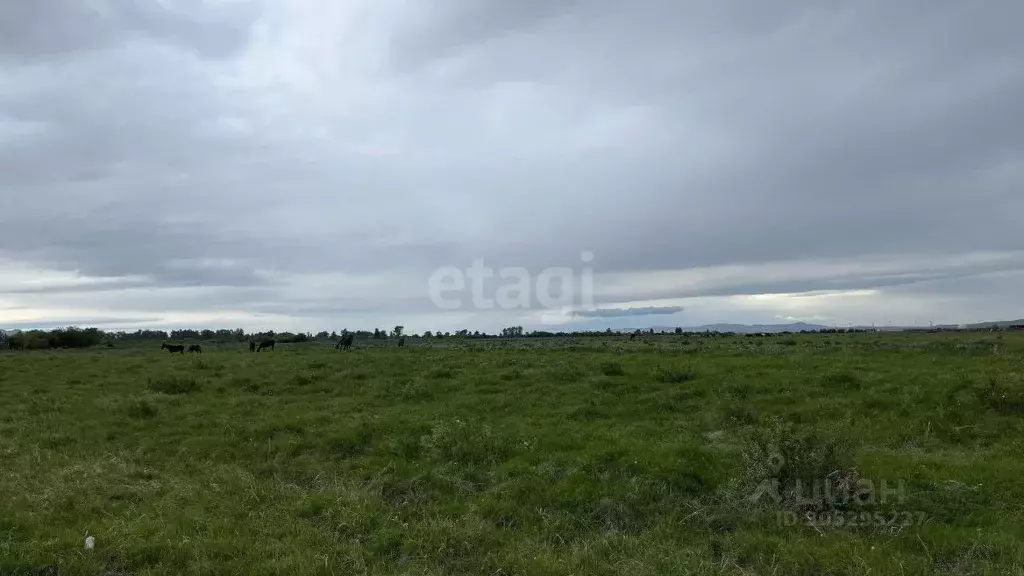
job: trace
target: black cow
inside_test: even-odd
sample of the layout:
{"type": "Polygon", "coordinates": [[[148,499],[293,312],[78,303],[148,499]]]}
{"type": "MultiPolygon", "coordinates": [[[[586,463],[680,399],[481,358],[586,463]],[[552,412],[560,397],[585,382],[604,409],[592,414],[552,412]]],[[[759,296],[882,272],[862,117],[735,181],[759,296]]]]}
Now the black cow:
{"type": "Polygon", "coordinates": [[[189,346],[188,351],[190,353],[202,353],[201,346],[197,344],[194,344],[189,346]]]}
{"type": "Polygon", "coordinates": [[[255,352],[256,350],[256,344],[254,341],[250,341],[249,344],[249,351],[251,352],[255,352]]]}
{"type": "Polygon", "coordinates": [[[275,346],[275,342],[274,338],[269,340],[265,340],[260,343],[257,349],[257,352],[263,351],[264,349],[268,348],[273,351],[275,346]]]}
{"type": "Polygon", "coordinates": [[[176,352],[184,355],[185,345],[173,345],[166,343],[161,344],[161,349],[166,349],[172,354],[176,352]]]}
{"type": "Polygon", "coordinates": [[[352,347],[354,336],[352,333],[346,333],[340,338],[338,342],[335,346],[336,349],[343,348],[348,349],[352,347]]]}

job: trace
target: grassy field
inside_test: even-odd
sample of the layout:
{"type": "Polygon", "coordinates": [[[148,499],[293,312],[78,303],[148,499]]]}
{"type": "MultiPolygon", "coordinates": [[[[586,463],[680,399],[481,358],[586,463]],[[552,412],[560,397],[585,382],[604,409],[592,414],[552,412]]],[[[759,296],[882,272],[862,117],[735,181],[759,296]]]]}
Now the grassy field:
{"type": "Polygon", "coordinates": [[[218,348],[205,344],[203,357],[169,355],[154,344],[136,349],[0,353],[0,574],[470,574],[497,575],[629,574],[1024,574],[1024,336],[1011,333],[795,335],[762,339],[665,336],[631,343],[624,338],[453,342],[336,351],[322,344],[281,345],[273,352],[250,354],[242,345],[218,348]],[[95,549],[82,547],[87,533],[95,537],[95,549]]]}

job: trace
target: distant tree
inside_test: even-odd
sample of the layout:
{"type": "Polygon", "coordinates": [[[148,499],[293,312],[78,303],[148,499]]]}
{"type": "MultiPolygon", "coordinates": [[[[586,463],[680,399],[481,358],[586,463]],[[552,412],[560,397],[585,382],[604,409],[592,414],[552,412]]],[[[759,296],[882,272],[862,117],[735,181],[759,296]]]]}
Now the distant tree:
{"type": "Polygon", "coordinates": [[[523,336],[523,326],[510,326],[502,329],[501,334],[506,337],[519,337],[523,336]]]}
{"type": "Polygon", "coordinates": [[[393,337],[397,338],[401,338],[403,336],[404,326],[398,325],[396,325],[392,331],[393,337]]]}
{"type": "Polygon", "coordinates": [[[117,338],[127,340],[169,340],[169,335],[166,331],[158,330],[138,330],[133,333],[119,333],[117,338]]]}
{"type": "Polygon", "coordinates": [[[9,336],[9,347],[13,350],[28,350],[48,347],[48,342],[39,338],[39,331],[20,331],[12,332],[9,336]]]}
{"type": "Polygon", "coordinates": [[[423,333],[423,337],[426,338],[431,338],[434,336],[433,335],[432,331],[428,330],[423,333]]]}
{"type": "Polygon", "coordinates": [[[682,328],[680,327],[676,327],[675,330],[675,334],[682,334],[683,332],[682,328]]]}
{"type": "Polygon", "coordinates": [[[84,348],[99,345],[107,339],[106,334],[97,328],[81,328],[73,326],[65,328],[58,328],[50,331],[38,330],[3,332],[1,348],[5,347],[16,350],[58,348],[84,348]]]}

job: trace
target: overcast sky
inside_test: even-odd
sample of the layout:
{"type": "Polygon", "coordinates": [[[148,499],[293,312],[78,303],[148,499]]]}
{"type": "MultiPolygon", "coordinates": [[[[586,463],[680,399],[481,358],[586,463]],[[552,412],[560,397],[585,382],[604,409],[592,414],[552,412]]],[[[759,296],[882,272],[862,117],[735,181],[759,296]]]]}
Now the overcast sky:
{"type": "MultiPolygon", "coordinates": [[[[1016,0],[813,1],[553,0],[31,0],[0,4],[0,327],[70,324],[125,328],[182,326],[317,331],[404,325],[411,331],[569,324],[591,327],[806,321],[830,324],[969,322],[1024,317],[1024,4],[1016,0]],[[530,309],[475,306],[469,282],[456,309],[442,308],[432,298],[430,276],[446,266],[466,270],[478,259],[490,269],[526,268],[531,284],[530,309]],[[567,267],[575,274],[554,310],[535,297],[549,267],[567,267]]],[[[485,282],[481,295],[493,298],[507,281],[485,282]]]]}

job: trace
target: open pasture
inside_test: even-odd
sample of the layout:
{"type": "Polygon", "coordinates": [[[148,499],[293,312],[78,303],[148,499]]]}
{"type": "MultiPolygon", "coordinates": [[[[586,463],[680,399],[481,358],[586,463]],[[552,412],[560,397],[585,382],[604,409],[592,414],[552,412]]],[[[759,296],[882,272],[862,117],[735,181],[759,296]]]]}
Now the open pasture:
{"type": "Polygon", "coordinates": [[[485,575],[838,574],[1024,574],[1024,335],[987,333],[895,334],[798,334],[765,338],[680,336],[583,338],[411,341],[403,348],[356,344],[352,350],[336,350],[322,343],[278,344],[275,350],[251,354],[245,344],[202,343],[202,354],[169,354],[155,344],[131,348],[0,353],[0,574],[481,574],[485,575]],[[95,538],[95,549],[82,549],[87,534],[95,538]]]}

